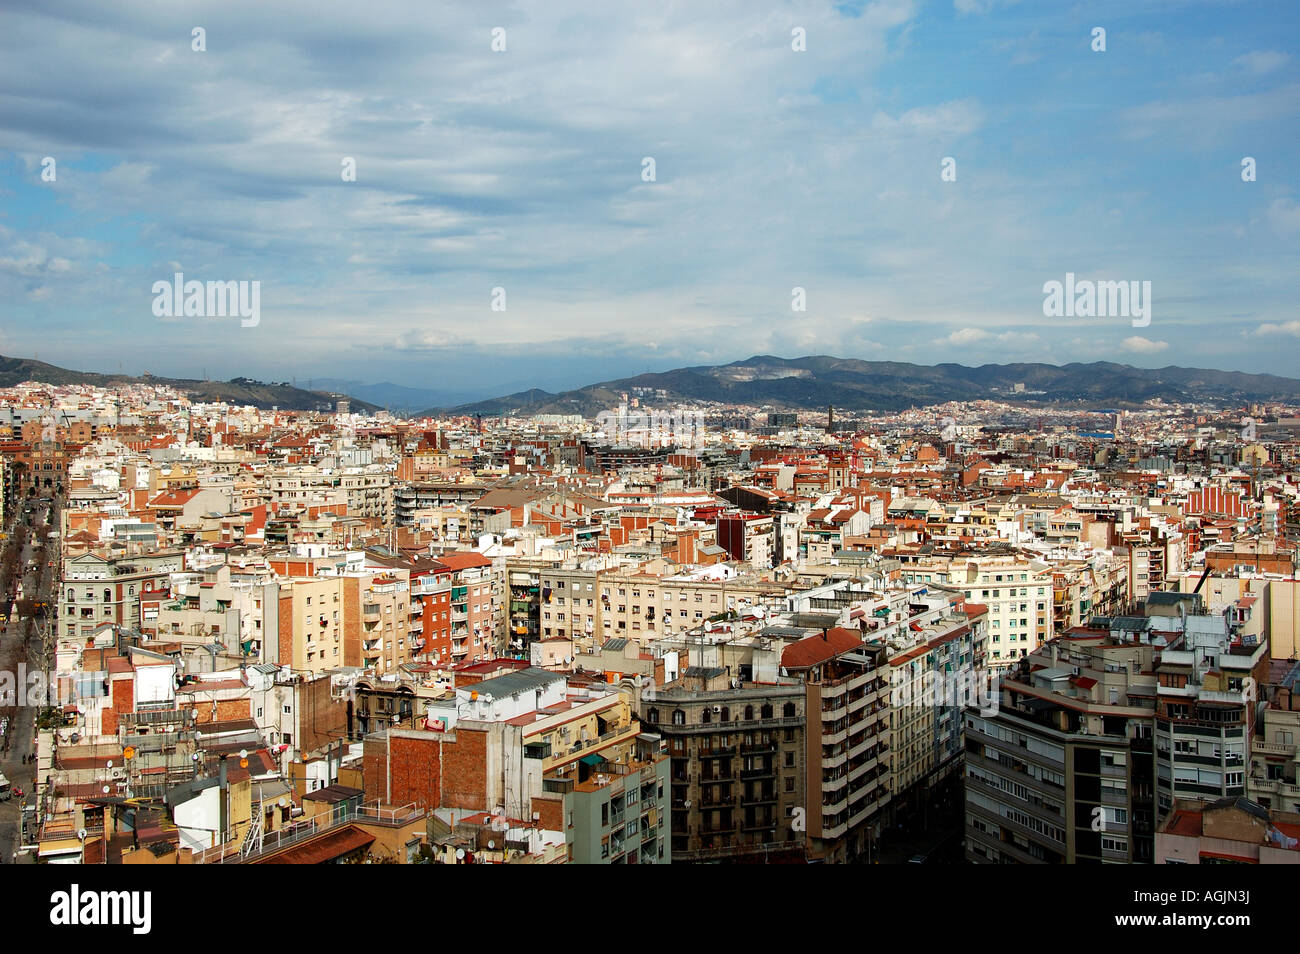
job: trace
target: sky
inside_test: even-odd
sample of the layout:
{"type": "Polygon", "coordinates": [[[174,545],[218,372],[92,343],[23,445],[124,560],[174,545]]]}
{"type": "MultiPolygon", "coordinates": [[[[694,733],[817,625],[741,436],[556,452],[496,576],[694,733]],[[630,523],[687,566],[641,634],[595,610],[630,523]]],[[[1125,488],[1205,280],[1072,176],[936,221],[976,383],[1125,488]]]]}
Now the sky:
{"type": "Polygon", "coordinates": [[[1150,368],[1178,365],[1299,375],[1300,337],[1300,3],[1253,0],[881,0],[851,3],[687,2],[293,2],[160,3],[141,0],[4,0],[0,5],[0,352],[84,370],[196,377],[385,382],[478,398],[536,386],[554,390],[639,373],[771,354],[959,364],[1112,360],[1150,368]],[[1151,282],[1149,325],[1125,316],[1046,316],[1044,285],[1075,280],[1151,282]],[[257,324],[234,317],[156,315],[154,283],[258,282],[257,324]]]}

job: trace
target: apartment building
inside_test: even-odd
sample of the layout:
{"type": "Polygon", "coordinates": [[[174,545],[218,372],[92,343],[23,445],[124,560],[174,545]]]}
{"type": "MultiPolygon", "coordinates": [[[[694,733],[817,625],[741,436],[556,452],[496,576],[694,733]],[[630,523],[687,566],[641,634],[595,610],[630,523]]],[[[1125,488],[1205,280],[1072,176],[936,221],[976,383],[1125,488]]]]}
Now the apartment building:
{"type": "Polygon", "coordinates": [[[717,544],[727,551],[731,559],[762,569],[771,567],[777,547],[773,517],[768,515],[738,513],[718,514],[716,521],[717,544]]]}
{"type": "Polygon", "coordinates": [[[164,551],[126,556],[92,551],[63,559],[58,605],[59,634],[67,637],[91,635],[97,626],[107,622],[130,628],[137,628],[141,622],[141,596],[145,590],[160,589],[168,580],[170,574],[184,570],[184,554],[179,551],[164,551]]]}
{"type": "Polygon", "coordinates": [[[1251,767],[1247,782],[1247,797],[1264,807],[1300,813],[1300,699],[1294,698],[1295,686],[1300,673],[1300,668],[1291,663],[1281,685],[1274,687],[1262,714],[1262,726],[1251,747],[1251,767]]]}
{"type": "Polygon", "coordinates": [[[965,712],[966,758],[966,860],[975,863],[1150,863],[1154,825],[1153,678],[1151,674],[1154,646],[1118,641],[1103,629],[1064,634],[1001,674],[998,705],[991,711],[968,707],[965,712]]]}
{"type": "Polygon", "coordinates": [[[627,637],[643,644],[702,625],[709,619],[732,610],[742,603],[756,603],[767,596],[784,592],[783,585],[754,576],[740,576],[727,565],[674,573],[666,565],[663,570],[621,569],[604,570],[557,568],[541,572],[540,637],[572,637],[585,652],[613,636],[627,637]]]}
{"type": "Polygon", "coordinates": [[[1164,590],[1175,585],[1173,581],[1185,569],[1187,537],[1181,530],[1166,523],[1162,517],[1141,517],[1135,522],[1119,528],[1117,553],[1127,554],[1131,599],[1142,602],[1150,593],[1164,590]]]}
{"type": "Polygon", "coordinates": [[[1245,760],[1251,748],[1255,715],[1254,687],[1267,676],[1267,647],[1234,633],[1230,615],[1200,614],[1196,598],[1154,593],[1145,616],[1102,619],[1057,639],[1002,676],[1000,710],[994,715],[967,711],[967,831],[969,861],[1148,862],[1154,857],[1153,833],[1179,799],[1235,798],[1245,793],[1245,760]]]}
{"type": "Polygon", "coordinates": [[[1203,800],[1179,799],[1156,834],[1156,863],[1169,864],[1300,864],[1300,813],[1269,809],[1240,795],[1211,801],[1203,800]]]}
{"type": "Polygon", "coordinates": [[[806,744],[805,770],[807,859],[838,864],[865,858],[877,838],[891,800],[890,763],[889,670],[886,645],[879,640],[864,642],[860,630],[833,628],[788,644],[781,655],[782,671],[800,682],[805,690],[806,744]]]}
{"type": "MultiPolygon", "coordinates": [[[[401,484],[394,489],[395,520],[398,526],[412,526],[416,521],[416,514],[423,511],[446,512],[457,521],[455,525],[457,534],[468,532],[469,516],[468,505],[478,500],[489,489],[486,484],[470,483],[412,482],[401,484]]],[[[450,526],[444,520],[442,525],[445,532],[450,526]]]]}
{"type": "MultiPolygon", "coordinates": [[[[509,647],[512,652],[524,652],[541,635],[542,571],[551,569],[556,564],[554,560],[538,557],[512,556],[507,558],[505,573],[509,594],[508,625],[509,647]]],[[[567,617],[581,608],[580,604],[564,610],[567,617]]],[[[566,622],[572,624],[572,620],[566,618],[566,622]]]]}
{"type": "MultiPolygon", "coordinates": [[[[280,581],[276,589],[274,606],[263,604],[265,638],[263,644],[263,660],[315,675],[340,666],[354,666],[362,664],[358,626],[347,627],[345,620],[344,584],[346,577],[316,577],[297,577],[280,581]]],[[[359,607],[355,594],[350,606],[359,607]]]]}
{"type": "MultiPolygon", "coordinates": [[[[416,643],[423,631],[418,622],[413,632],[409,578],[404,571],[391,570],[379,573],[348,573],[342,577],[344,642],[347,647],[359,646],[361,666],[382,675],[411,660],[422,649],[416,643]]],[[[333,666],[355,664],[335,658],[333,666]]]]}
{"type": "Polygon", "coordinates": [[[598,756],[586,756],[570,770],[549,772],[542,783],[545,791],[564,794],[562,810],[571,864],[671,864],[672,858],[669,842],[669,760],[659,737],[649,733],[638,738],[638,753],[618,762],[598,756]]]}
{"type": "Polygon", "coordinates": [[[961,706],[964,701],[992,694],[984,687],[989,676],[979,664],[980,654],[976,649],[984,644],[987,624],[984,606],[965,603],[965,611],[955,611],[943,600],[935,605],[923,603],[909,605],[911,613],[906,627],[898,627],[882,642],[888,660],[882,663],[889,683],[887,722],[889,733],[886,767],[896,809],[905,804],[920,812],[946,782],[960,777],[964,731],[961,706]]]}
{"type": "Polygon", "coordinates": [[[533,819],[544,829],[564,832],[572,859],[605,863],[660,863],[671,858],[667,850],[660,856],[672,814],[666,801],[668,761],[659,740],[642,732],[629,696],[600,685],[571,684],[568,677],[525,667],[457,687],[450,695],[427,702],[427,719],[441,731],[393,729],[367,737],[365,752],[365,790],[394,802],[488,813],[497,817],[502,831],[533,819]]]}
{"type": "MultiPolygon", "coordinates": [[[[1245,795],[1245,775],[1255,733],[1258,689],[1267,682],[1269,662],[1267,642],[1237,632],[1230,614],[1192,614],[1186,607],[1199,608],[1195,598],[1178,594],[1157,594],[1177,599],[1182,605],[1179,612],[1166,615],[1148,610],[1146,634],[1161,647],[1156,663],[1155,740],[1157,763],[1157,821],[1166,818],[1177,798],[1215,799],[1245,795]]],[[[1158,609],[1167,610],[1171,603],[1167,599],[1158,609]]]]}
{"type": "Polygon", "coordinates": [[[1052,591],[1053,631],[1059,634],[1084,625],[1094,616],[1111,616],[1121,614],[1128,603],[1128,563],[1114,558],[1106,551],[1099,551],[1081,559],[1050,560],[1053,585],[1052,591]]]}
{"type": "Polygon", "coordinates": [[[434,663],[445,662],[453,659],[451,608],[451,597],[453,586],[450,572],[435,571],[418,574],[412,577],[410,592],[410,606],[413,622],[418,620],[418,634],[412,635],[412,648],[417,656],[434,663]]]}
{"type": "Polygon", "coordinates": [[[437,556],[438,563],[446,568],[451,585],[450,600],[450,626],[451,662],[475,662],[493,658],[503,654],[505,645],[504,570],[497,567],[492,560],[476,552],[452,551],[437,556]]]}
{"type": "Polygon", "coordinates": [[[921,557],[904,565],[901,574],[902,580],[912,583],[939,583],[963,592],[967,600],[988,607],[989,642],[987,666],[992,669],[1005,669],[1052,638],[1054,632],[1052,567],[1043,561],[1023,555],[1019,551],[996,553],[989,550],[948,557],[921,557]]]}
{"type": "Polygon", "coordinates": [[[641,704],[644,725],[664,738],[671,761],[671,853],[674,861],[704,861],[714,859],[793,857],[803,860],[809,812],[806,725],[807,690],[804,685],[743,684],[718,666],[687,667],[680,679],[641,704]]]}
{"type": "Polygon", "coordinates": [[[391,474],[381,467],[348,468],[336,471],[309,466],[299,466],[268,472],[265,482],[272,502],[278,505],[330,502],[341,500],[346,502],[349,516],[376,519],[386,526],[395,516],[394,494],[391,474]]]}

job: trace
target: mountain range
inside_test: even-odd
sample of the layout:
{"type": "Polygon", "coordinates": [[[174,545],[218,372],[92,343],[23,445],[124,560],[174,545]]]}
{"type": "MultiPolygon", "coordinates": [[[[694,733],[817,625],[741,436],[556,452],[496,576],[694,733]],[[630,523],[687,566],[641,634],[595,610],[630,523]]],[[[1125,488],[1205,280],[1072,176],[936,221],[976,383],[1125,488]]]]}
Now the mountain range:
{"type": "Polygon", "coordinates": [[[591,415],[617,406],[623,394],[634,396],[634,389],[651,389],[652,395],[640,394],[649,405],[661,406],[666,402],[714,402],[786,409],[820,409],[830,405],[848,411],[892,411],[956,401],[994,400],[1022,404],[1069,404],[1085,407],[1132,407],[1156,398],[1171,402],[1239,403],[1261,401],[1300,401],[1300,380],[1265,374],[1173,367],[1146,369],[1108,362],[1076,363],[1059,366],[1039,363],[991,364],[974,367],[948,363],[931,366],[819,356],[789,358],[762,355],[724,365],[689,367],[608,381],[558,393],[535,389],[449,408],[431,408],[422,414],[440,413],[497,415],[546,413],[591,415]]]}
{"type": "MultiPolygon", "coordinates": [[[[225,402],[237,405],[250,405],[265,409],[276,407],[287,410],[333,409],[336,401],[349,395],[331,392],[301,389],[287,383],[267,383],[240,377],[227,381],[212,381],[159,377],[147,374],[140,376],[73,371],[32,359],[0,356],[0,387],[9,387],[28,381],[60,385],[82,384],[109,388],[116,385],[141,384],[168,386],[188,395],[193,400],[207,402],[225,402]]],[[[352,410],[378,411],[378,406],[361,400],[351,399],[352,410]]]]}
{"type": "MultiPolygon", "coordinates": [[[[617,407],[624,394],[641,397],[647,405],[711,402],[790,410],[835,408],[847,411],[893,411],[957,401],[993,400],[1030,406],[1048,404],[1087,407],[1132,407],[1157,398],[1172,402],[1232,404],[1265,401],[1300,402],[1300,380],[1265,374],[1176,367],[1145,369],[1110,362],[1074,363],[1061,366],[1037,363],[993,364],[971,367],[949,363],[932,366],[820,356],[790,358],[762,355],[724,365],[698,366],[637,375],[556,393],[536,388],[477,402],[430,407],[416,416],[481,414],[487,416],[548,413],[592,415],[617,407]]],[[[241,377],[220,381],[72,371],[32,359],[0,356],[0,388],[31,380],[54,384],[114,385],[142,383],[170,386],[196,400],[292,410],[331,409],[338,399],[348,398],[354,411],[379,411],[376,399],[400,411],[412,411],[420,398],[450,399],[455,392],[322,378],[326,386],[347,385],[336,390],[302,389],[285,382],[267,383],[241,377]]]]}

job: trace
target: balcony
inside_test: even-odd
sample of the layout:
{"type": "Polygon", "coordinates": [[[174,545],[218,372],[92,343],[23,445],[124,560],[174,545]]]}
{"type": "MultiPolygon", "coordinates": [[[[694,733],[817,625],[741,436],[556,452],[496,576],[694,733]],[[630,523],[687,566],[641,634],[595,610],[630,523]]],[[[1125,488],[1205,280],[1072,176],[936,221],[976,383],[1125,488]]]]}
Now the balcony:
{"type": "Polygon", "coordinates": [[[827,754],[823,753],[821,763],[823,770],[833,769],[847,764],[848,758],[848,753],[844,749],[834,754],[827,754]]]}
{"type": "Polygon", "coordinates": [[[847,773],[828,778],[823,778],[822,785],[822,790],[824,794],[837,792],[842,789],[848,784],[850,777],[847,773]]]}
{"type": "Polygon", "coordinates": [[[847,794],[843,793],[836,795],[832,794],[829,800],[827,794],[823,793],[823,803],[821,807],[823,816],[837,816],[842,812],[846,810],[848,806],[848,801],[847,794]]]}

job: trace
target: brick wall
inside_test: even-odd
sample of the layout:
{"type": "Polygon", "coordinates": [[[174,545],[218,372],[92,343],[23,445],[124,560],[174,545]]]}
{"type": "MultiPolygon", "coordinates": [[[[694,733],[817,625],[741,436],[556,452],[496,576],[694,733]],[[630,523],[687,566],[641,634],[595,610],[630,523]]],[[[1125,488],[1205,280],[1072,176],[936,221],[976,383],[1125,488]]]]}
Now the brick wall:
{"type": "Polygon", "coordinates": [[[134,681],[130,678],[121,678],[112,680],[110,685],[111,699],[111,707],[102,714],[102,730],[104,735],[116,735],[120,722],[120,716],[134,711],[134,681]]]}
{"type": "Polygon", "coordinates": [[[286,591],[284,595],[279,596],[278,630],[279,664],[294,667],[300,667],[300,662],[293,655],[293,599],[286,591]]]}
{"type": "Polygon", "coordinates": [[[372,734],[365,739],[364,774],[364,788],[366,801],[386,801],[398,805],[412,803],[425,808],[437,808],[441,803],[442,768],[439,756],[439,744],[442,734],[393,732],[390,740],[386,740],[383,733],[372,734]],[[388,766],[391,751],[391,771],[388,766]]]}
{"type": "Polygon", "coordinates": [[[479,811],[492,809],[487,804],[487,782],[486,773],[487,733],[458,727],[453,734],[455,740],[444,743],[442,759],[444,778],[442,789],[444,807],[462,808],[479,811]]]}
{"type": "Polygon", "coordinates": [[[215,708],[210,700],[206,700],[193,705],[196,723],[222,722],[240,720],[246,720],[251,718],[251,704],[249,698],[245,698],[216,700],[215,708]]]}

